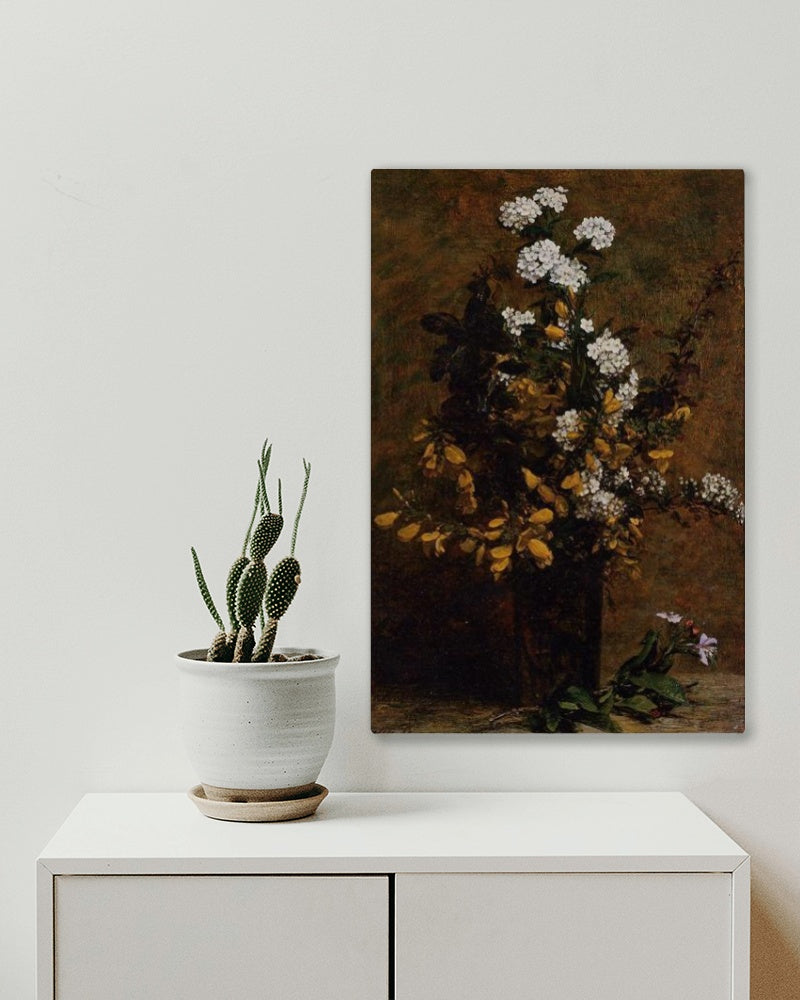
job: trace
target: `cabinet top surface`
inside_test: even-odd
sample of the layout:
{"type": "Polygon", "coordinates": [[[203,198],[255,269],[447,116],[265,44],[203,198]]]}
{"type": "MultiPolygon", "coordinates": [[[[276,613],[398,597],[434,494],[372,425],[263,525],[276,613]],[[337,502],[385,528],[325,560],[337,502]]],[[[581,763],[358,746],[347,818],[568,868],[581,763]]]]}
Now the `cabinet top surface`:
{"type": "Polygon", "coordinates": [[[331,793],[313,817],[295,822],[258,824],[222,822],[203,817],[184,793],[98,793],[85,795],[39,857],[40,862],[54,874],[230,873],[457,871],[733,871],[748,855],[681,793],[331,793]]]}

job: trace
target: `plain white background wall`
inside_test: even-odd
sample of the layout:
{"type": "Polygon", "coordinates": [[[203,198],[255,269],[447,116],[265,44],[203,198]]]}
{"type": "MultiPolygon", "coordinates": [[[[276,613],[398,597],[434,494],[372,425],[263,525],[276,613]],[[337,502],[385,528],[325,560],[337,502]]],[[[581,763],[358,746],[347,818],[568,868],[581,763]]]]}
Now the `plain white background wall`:
{"type": "Polygon", "coordinates": [[[270,433],[290,497],[296,495],[302,454],[315,468],[301,535],[304,590],[286,620],[282,638],[341,647],[338,732],[323,779],[332,789],[678,789],[687,793],[754,856],[754,997],[796,998],[800,973],[800,725],[796,638],[799,469],[796,243],[800,220],[797,172],[798,13],[794,3],[637,0],[452,4],[438,1],[322,3],[76,0],[54,4],[1,2],[0,425],[2,484],[0,739],[3,784],[0,913],[0,998],[28,1000],[33,996],[34,857],[83,792],[94,790],[183,790],[194,778],[176,735],[174,650],[207,642],[209,624],[193,582],[188,547],[198,545],[211,580],[222,576],[243,530],[261,436],[270,433]],[[747,172],[748,390],[748,732],[743,736],[372,736],[369,721],[369,170],[376,166],[540,166],[742,166],[747,172]]]}

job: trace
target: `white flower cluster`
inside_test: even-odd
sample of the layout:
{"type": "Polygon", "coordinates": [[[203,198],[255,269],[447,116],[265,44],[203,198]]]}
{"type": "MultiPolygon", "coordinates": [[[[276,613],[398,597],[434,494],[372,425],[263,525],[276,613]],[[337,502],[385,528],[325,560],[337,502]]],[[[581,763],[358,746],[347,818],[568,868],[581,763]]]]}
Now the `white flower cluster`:
{"type": "Polygon", "coordinates": [[[668,489],[667,483],[665,478],[661,473],[654,469],[649,469],[640,476],[639,481],[635,488],[636,494],[641,498],[653,497],[657,499],[660,499],[666,496],[668,489]]]}
{"type": "Polygon", "coordinates": [[[535,198],[519,196],[512,201],[505,202],[500,206],[499,215],[499,222],[506,228],[519,233],[527,226],[534,222],[542,213],[542,208],[535,198]]]}
{"type": "Polygon", "coordinates": [[[631,369],[627,381],[618,386],[615,391],[615,396],[620,404],[620,408],[608,416],[609,423],[613,426],[617,426],[621,421],[625,414],[630,411],[633,407],[639,391],[639,377],[638,373],[635,369],[631,369]]]}
{"type": "Polygon", "coordinates": [[[621,340],[613,336],[610,330],[606,329],[603,334],[587,347],[587,355],[594,360],[601,374],[608,376],[620,375],[630,364],[628,352],[621,340]]]}
{"type": "Polygon", "coordinates": [[[727,477],[716,473],[706,473],[700,481],[698,497],[710,507],[723,511],[731,515],[741,524],[744,520],[744,506],[738,489],[727,477]]]}
{"type": "Polygon", "coordinates": [[[587,469],[581,472],[582,491],[577,500],[575,507],[575,514],[579,519],[605,523],[611,519],[619,518],[625,511],[625,503],[611,491],[603,488],[601,472],[592,472],[587,469]]]}
{"type": "Polygon", "coordinates": [[[522,249],[518,257],[517,268],[522,277],[534,283],[547,275],[561,256],[561,251],[557,244],[551,240],[540,240],[522,249]]]}
{"type": "Polygon", "coordinates": [[[567,190],[562,186],[553,187],[540,187],[533,196],[537,203],[543,207],[548,207],[557,212],[562,212],[567,203],[567,190]]]}
{"type": "Polygon", "coordinates": [[[527,280],[534,283],[547,276],[551,283],[569,288],[575,292],[589,280],[586,269],[581,263],[563,255],[558,245],[553,240],[540,240],[520,250],[516,267],[520,275],[527,280]]]}
{"type": "Polygon", "coordinates": [[[615,392],[615,396],[622,405],[622,410],[626,411],[631,409],[638,395],[639,387],[639,376],[637,370],[632,368],[629,374],[627,381],[619,386],[615,392]]]}
{"type": "Polygon", "coordinates": [[[622,465],[616,472],[611,474],[611,479],[614,489],[618,489],[629,486],[631,482],[630,472],[627,466],[622,465]]]}
{"type": "Polygon", "coordinates": [[[579,240],[589,240],[593,249],[600,250],[612,245],[616,232],[615,228],[612,223],[600,216],[585,218],[574,231],[575,237],[579,240]]]}
{"type": "Polygon", "coordinates": [[[578,434],[581,432],[580,416],[577,410],[572,409],[564,412],[556,418],[557,428],[552,432],[552,436],[563,451],[572,451],[575,447],[575,441],[571,439],[571,435],[578,434]]]}
{"type": "Polygon", "coordinates": [[[589,281],[586,268],[582,263],[574,259],[561,255],[551,268],[549,279],[551,283],[567,288],[574,292],[578,291],[580,287],[589,281]]]}
{"type": "Polygon", "coordinates": [[[512,307],[507,307],[502,312],[507,332],[516,337],[520,336],[524,326],[535,324],[535,316],[532,310],[523,312],[516,310],[512,307]]]}
{"type": "Polygon", "coordinates": [[[499,222],[506,228],[519,233],[527,226],[533,223],[542,213],[544,208],[550,208],[557,212],[562,212],[567,202],[566,189],[561,186],[553,188],[549,187],[539,187],[532,197],[524,196],[518,196],[512,201],[503,202],[499,210],[499,222]]]}

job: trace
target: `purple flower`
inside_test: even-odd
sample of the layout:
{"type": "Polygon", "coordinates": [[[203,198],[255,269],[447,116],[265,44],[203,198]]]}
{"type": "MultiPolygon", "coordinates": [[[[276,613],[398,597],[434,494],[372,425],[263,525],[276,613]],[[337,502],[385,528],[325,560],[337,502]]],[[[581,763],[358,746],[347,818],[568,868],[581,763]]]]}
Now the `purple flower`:
{"type": "Polygon", "coordinates": [[[693,652],[697,655],[703,665],[708,667],[709,661],[717,654],[717,639],[702,633],[699,638],[697,644],[691,647],[693,652]]]}
{"type": "Polygon", "coordinates": [[[680,613],[662,611],[656,614],[657,617],[667,620],[669,623],[676,624],[681,622],[683,617],[680,613]]]}

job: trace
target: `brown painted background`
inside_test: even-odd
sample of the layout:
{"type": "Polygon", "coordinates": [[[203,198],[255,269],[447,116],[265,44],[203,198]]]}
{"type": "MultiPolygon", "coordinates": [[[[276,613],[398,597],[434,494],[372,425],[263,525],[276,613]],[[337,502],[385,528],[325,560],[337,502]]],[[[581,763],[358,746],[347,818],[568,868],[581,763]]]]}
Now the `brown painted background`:
{"type": "MultiPolygon", "coordinates": [[[[640,375],[659,373],[664,346],[655,331],[670,330],[695,302],[712,267],[743,247],[743,175],[740,171],[566,170],[378,170],[373,173],[372,227],[373,387],[373,510],[390,507],[391,487],[413,483],[419,447],[409,440],[418,421],[438,405],[443,389],[429,380],[428,366],[436,338],[420,329],[419,318],[428,311],[462,312],[467,295],[464,285],[480,263],[497,254],[512,263],[516,238],[496,224],[499,203],[542,186],[562,184],[570,191],[566,213],[576,224],[586,215],[601,215],[613,221],[618,236],[602,260],[619,278],[591,289],[588,306],[597,323],[612,315],[615,327],[641,325],[630,354],[640,375]]],[[[508,666],[502,589],[464,563],[425,560],[419,546],[400,544],[393,535],[373,530],[373,705],[392,700],[401,711],[405,690],[502,703],[508,666]]],[[[692,615],[720,640],[719,672],[744,673],[744,554],[742,529],[726,518],[704,520],[685,530],[664,515],[647,515],[640,581],[614,578],[604,613],[603,666],[608,673],[632,653],[658,610],[679,610],[692,615]]],[[[724,473],[744,492],[744,295],[742,286],[715,300],[716,317],[697,352],[703,373],[693,389],[699,401],[682,441],[676,443],[672,469],[699,478],[706,470],[724,473]]]]}

